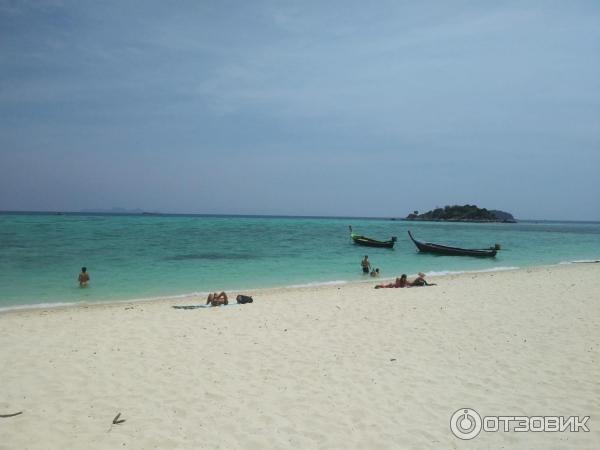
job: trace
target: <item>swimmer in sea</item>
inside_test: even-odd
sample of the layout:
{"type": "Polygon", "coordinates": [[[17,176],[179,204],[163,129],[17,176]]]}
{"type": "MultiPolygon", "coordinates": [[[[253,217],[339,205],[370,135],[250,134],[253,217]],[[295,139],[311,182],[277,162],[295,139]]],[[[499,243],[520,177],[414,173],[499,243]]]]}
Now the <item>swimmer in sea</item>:
{"type": "Polygon", "coordinates": [[[361,265],[363,273],[364,274],[369,274],[369,273],[371,266],[370,262],[368,259],[368,255],[365,255],[362,261],[361,260],[361,265]]]}
{"type": "Polygon", "coordinates": [[[89,283],[90,277],[86,267],[82,267],[78,279],[81,288],[86,287],[87,287],[88,283],[89,283]]]}

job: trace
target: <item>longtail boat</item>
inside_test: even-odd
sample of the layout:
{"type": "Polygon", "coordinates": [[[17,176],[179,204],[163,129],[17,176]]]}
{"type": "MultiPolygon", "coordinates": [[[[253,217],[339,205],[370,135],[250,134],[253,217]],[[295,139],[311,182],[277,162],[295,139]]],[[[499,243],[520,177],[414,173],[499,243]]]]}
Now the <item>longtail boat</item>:
{"type": "Polygon", "coordinates": [[[432,253],[444,255],[459,256],[489,257],[495,257],[500,247],[497,243],[494,247],[486,249],[466,249],[441,245],[427,242],[423,242],[415,239],[410,231],[408,231],[409,236],[420,252],[428,253],[432,253]]]}
{"type": "Polygon", "coordinates": [[[366,237],[353,232],[352,231],[352,227],[350,226],[351,237],[354,243],[359,245],[371,247],[386,248],[394,249],[393,248],[397,239],[396,237],[391,237],[391,239],[387,241],[381,241],[366,237]]]}

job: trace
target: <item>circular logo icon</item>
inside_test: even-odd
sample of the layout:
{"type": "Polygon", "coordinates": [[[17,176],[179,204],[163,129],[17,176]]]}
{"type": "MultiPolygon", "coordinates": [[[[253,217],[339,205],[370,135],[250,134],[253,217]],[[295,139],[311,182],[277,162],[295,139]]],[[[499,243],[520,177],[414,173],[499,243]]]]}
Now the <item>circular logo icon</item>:
{"type": "Polygon", "coordinates": [[[482,428],[482,421],[480,415],[472,409],[468,408],[461,408],[452,415],[450,421],[450,428],[453,434],[458,438],[464,440],[469,440],[475,438],[480,432],[482,428]]]}

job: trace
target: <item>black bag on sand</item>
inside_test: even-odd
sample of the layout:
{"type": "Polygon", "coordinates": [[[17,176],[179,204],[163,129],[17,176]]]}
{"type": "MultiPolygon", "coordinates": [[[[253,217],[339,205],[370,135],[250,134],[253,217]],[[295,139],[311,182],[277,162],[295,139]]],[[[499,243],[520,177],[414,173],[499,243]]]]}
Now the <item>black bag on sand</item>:
{"type": "Polygon", "coordinates": [[[249,296],[243,295],[238,295],[236,298],[237,303],[240,304],[252,303],[253,302],[253,298],[249,296]]]}

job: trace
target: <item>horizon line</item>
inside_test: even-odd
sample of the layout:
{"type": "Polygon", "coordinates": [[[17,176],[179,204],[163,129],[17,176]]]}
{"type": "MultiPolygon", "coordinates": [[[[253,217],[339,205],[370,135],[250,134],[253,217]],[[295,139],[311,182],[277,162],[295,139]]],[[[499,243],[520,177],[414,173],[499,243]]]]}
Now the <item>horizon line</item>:
{"type": "MultiPolygon", "coordinates": [[[[94,210],[78,211],[50,210],[0,210],[0,214],[13,214],[62,215],[101,215],[124,216],[188,216],[211,217],[244,217],[267,218],[298,218],[331,219],[356,219],[379,220],[418,222],[482,223],[505,223],[503,222],[494,222],[426,221],[410,221],[405,219],[405,217],[391,216],[360,216],[338,215],[301,215],[279,214],[250,214],[228,213],[171,213],[151,211],[131,212],[133,211],[113,212],[106,210],[92,211],[94,210]]],[[[600,223],[600,219],[525,219],[516,218],[516,222],[565,222],[600,223]]]]}

